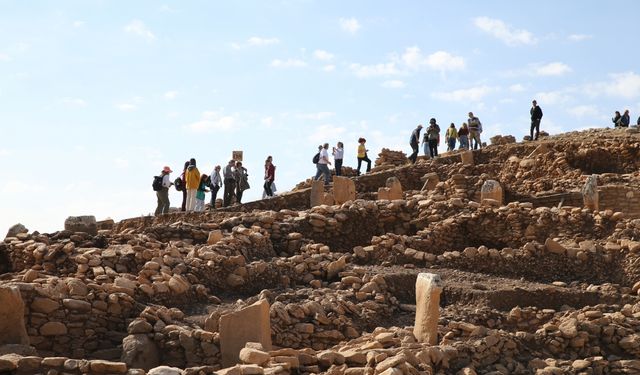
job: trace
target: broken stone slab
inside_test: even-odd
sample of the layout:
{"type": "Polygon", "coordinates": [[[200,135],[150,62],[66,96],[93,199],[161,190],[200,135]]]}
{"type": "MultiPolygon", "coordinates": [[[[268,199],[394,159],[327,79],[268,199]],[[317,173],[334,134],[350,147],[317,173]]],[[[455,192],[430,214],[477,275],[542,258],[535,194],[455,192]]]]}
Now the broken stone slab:
{"type": "Polygon", "coordinates": [[[209,235],[207,240],[207,244],[210,245],[216,244],[218,242],[223,238],[223,235],[221,230],[213,230],[209,232],[209,235]]]}
{"type": "Polygon", "coordinates": [[[503,205],[503,190],[499,182],[494,180],[488,180],[483,183],[481,190],[481,203],[488,199],[497,201],[499,205],[503,205]]]}
{"type": "Polygon", "coordinates": [[[597,188],[597,173],[587,177],[587,180],[581,190],[583,198],[583,202],[585,207],[591,210],[599,210],[599,194],[597,188]]]}
{"type": "Polygon", "coordinates": [[[378,200],[384,199],[389,200],[403,199],[403,192],[401,182],[395,177],[389,177],[385,183],[385,187],[378,188],[378,200]]]}
{"type": "Polygon", "coordinates": [[[26,329],[24,318],[24,303],[21,296],[19,288],[15,286],[0,286],[0,345],[9,344],[29,345],[30,341],[26,329]]]}
{"type": "Polygon", "coordinates": [[[333,193],[335,204],[339,205],[356,199],[356,191],[355,182],[351,179],[346,177],[338,176],[333,177],[333,193]]]}
{"type": "Polygon", "coordinates": [[[553,239],[549,238],[545,241],[545,249],[549,252],[557,254],[565,254],[568,250],[562,245],[553,239]]]}
{"type": "Polygon", "coordinates": [[[91,215],[87,215],[85,216],[69,216],[65,221],[64,226],[65,230],[76,232],[82,232],[87,233],[91,235],[97,235],[97,225],[95,216],[91,215]]]}
{"type": "Polygon", "coordinates": [[[22,224],[18,223],[10,227],[5,237],[6,238],[11,237],[15,237],[19,234],[24,233],[28,233],[28,229],[22,224]]]}
{"type": "Polygon", "coordinates": [[[240,359],[239,356],[240,352],[248,342],[256,342],[261,344],[267,351],[271,350],[272,344],[269,308],[269,304],[267,300],[263,299],[253,304],[238,311],[225,314],[220,317],[219,324],[221,355],[221,360],[224,367],[232,366],[238,363],[240,359]]]}
{"type": "Polygon", "coordinates": [[[438,344],[437,330],[437,326],[440,314],[439,310],[440,298],[443,288],[442,281],[439,275],[431,273],[419,273],[416,282],[416,310],[414,330],[414,335],[418,341],[434,345],[438,344]]]}
{"type": "Polygon", "coordinates": [[[310,206],[311,207],[315,207],[324,204],[325,199],[324,182],[321,180],[313,180],[311,183],[310,206]]]}
{"type": "Polygon", "coordinates": [[[421,191],[427,191],[434,190],[439,182],[440,182],[439,176],[434,172],[430,173],[426,173],[421,179],[424,183],[422,187],[421,191]]]}
{"type": "Polygon", "coordinates": [[[473,166],[474,164],[473,152],[470,150],[465,150],[467,151],[463,151],[460,153],[462,164],[466,166],[473,166]]]}
{"type": "Polygon", "coordinates": [[[149,338],[147,334],[136,334],[125,337],[122,343],[123,344],[121,361],[127,364],[129,368],[140,368],[147,371],[160,365],[160,356],[157,345],[153,340],[149,338]]]}

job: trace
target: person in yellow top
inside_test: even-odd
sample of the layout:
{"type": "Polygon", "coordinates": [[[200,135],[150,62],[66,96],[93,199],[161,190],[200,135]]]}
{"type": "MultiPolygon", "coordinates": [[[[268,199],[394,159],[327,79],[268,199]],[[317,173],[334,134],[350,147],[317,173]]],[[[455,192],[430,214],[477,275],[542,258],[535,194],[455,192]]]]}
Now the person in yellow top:
{"type": "Polygon", "coordinates": [[[371,171],[371,161],[368,157],[367,155],[368,149],[365,148],[366,139],[365,139],[361,137],[358,141],[359,145],[358,147],[358,151],[357,160],[358,158],[357,174],[359,177],[360,173],[361,164],[363,161],[367,162],[367,167],[366,171],[367,173],[371,171]]]}
{"type": "Polygon", "coordinates": [[[185,173],[185,187],[187,191],[186,211],[189,212],[194,211],[196,203],[196,199],[197,191],[199,187],[200,183],[200,173],[196,166],[196,160],[193,158],[191,158],[187,169],[185,173]]]}
{"type": "Polygon", "coordinates": [[[447,151],[451,151],[455,150],[456,140],[458,137],[457,130],[454,123],[451,123],[449,128],[447,129],[445,137],[448,145],[447,151]]]}

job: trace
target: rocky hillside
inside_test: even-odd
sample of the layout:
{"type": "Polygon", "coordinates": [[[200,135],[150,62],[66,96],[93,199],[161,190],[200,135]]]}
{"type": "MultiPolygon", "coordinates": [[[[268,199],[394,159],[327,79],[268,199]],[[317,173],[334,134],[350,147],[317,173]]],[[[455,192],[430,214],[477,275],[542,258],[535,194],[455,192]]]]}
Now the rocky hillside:
{"type": "Polygon", "coordinates": [[[181,213],[97,223],[91,218],[71,218],[63,231],[45,234],[15,227],[0,245],[0,374],[345,374],[349,375],[478,374],[639,374],[640,368],[640,136],[636,129],[612,130],[601,129],[563,134],[521,144],[508,137],[496,137],[493,144],[473,152],[456,152],[409,165],[403,153],[383,149],[372,174],[336,179],[329,190],[308,181],[275,198],[204,213],[181,213]],[[439,282],[424,289],[419,274],[437,274],[439,282]]]}

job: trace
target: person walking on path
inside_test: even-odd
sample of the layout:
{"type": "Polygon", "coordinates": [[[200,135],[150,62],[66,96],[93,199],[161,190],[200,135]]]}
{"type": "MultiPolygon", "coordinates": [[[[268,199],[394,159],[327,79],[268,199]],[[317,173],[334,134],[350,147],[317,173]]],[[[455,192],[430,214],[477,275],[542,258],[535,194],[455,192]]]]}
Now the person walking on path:
{"type": "Polygon", "coordinates": [[[358,145],[357,160],[358,160],[357,167],[357,176],[360,176],[360,171],[362,162],[364,161],[367,163],[366,172],[367,173],[369,173],[371,169],[371,161],[368,157],[367,154],[369,150],[367,148],[366,150],[365,142],[366,144],[366,139],[362,137],[358,139],[359,147],[358,145]]]}
{"type": "Polygon", "coordinates": [[[621,127],[625,127],[625,128],[629,127],[630,122],[630,118],[629,111],[628,108],[621,117],[620,124],[621,122],[621,127]]]}
{"type": "Polygon", "coordinates": [[[423,127],[420,123],[413,131],[411,134],[410,139],[410,145],[413,151],[409,158],[410,161],[415,164],[416,163],[419,150],[420,132],[423,127]]]}
{"type": "Polygon", "coordinates": [[[272,162],[272,156],[268,156],[265,162],[264,189],[264,191],[267,197],[273,197],[273,192],[271,187],[275,179],[275,167],[272,162]]]}
{"type": "Polygon", "coordinates": [[[474,116],[473,112],[469,112],[468,115],[469,117],[467,123],[468,123],[469,133],[470,148],[474,149],[482,148],[482,145],[480,136],[482,132],[482,125],[478,117],[474,116]]]}
{"type": "Polygon", "coordinates": [[[247,169],[243,167],[242,162],[238,161],[235,166],[236,193],[236,203],[241,204],[242,197],[245,190],[249,189],[247,169]]]}
{"type": "Polygon", "coordinates": [[[228,164],[223,171],[224,182],[223,205],[224,207],[228,207],[231,203],[231,201],[234,195],[235,185],[236,180],[235,179],[235,170],[234,172],[235,160],[230,160],[228,164]]]}
{"type": "Polygon", "coordinates": [[[459,145],[459,149],[464,149],[468,150],[469,148],[469,131],[467,123],[463,123],[459,130],[458,131],[459,145]]]}
{"type": "Polygon", "coordinates": [[[191,157],[189,165],[185,174],[186,181],[185,185],[187,192],[186,212],[190,212],[194,211],[196,203],[196,196],[198,188],[200,184],[200,173],[196,165],[196,160],[191,157]]]}
{"type": "Polygon", "coordinates": [[[539,134],[540,123],[543,116],[543,113],[541,109],[537,104],[537,100],[532,100],[532,108],[530,109],[531,121],[531,125],[530,134],[531,140],[538,140],[539,134]],[[535,139],[534,136],[534,129],[535,131],[535,139]]]}
{"type": "Polygon", "coordinates": [[[210,176],[211,197],[210,206],[211,209],[214,209],[217,198],[217,194],[219,190],[222,185],[222,179],[220,173],[221,168],[220,165],[216,165],[210,176]]]}
{"type": "Polygon", "coordinates": [[[162,178],[161,189],[156,191],[157,199],[157,207],[155,211],[155,215],[165,214],[169,212],[170,202],[168,193],[169,189],[173,184],[170,179],[170,175],[173,171],[171,170],[169,166],[165,166],[161,172],[160,177],[162,178]]]}
{"type": "Polygon", "coordinates": [[[430,119],[430,124],[426,131],[428,135],[430,154],[431,158],[434,158],[438,156],[438,151],[437,149],[440,142],[440,128],[436,121],[435,117],[430,119]]]}
{"type": "Polygon", "coordinates": [[[454,151],[455,149],[456,141],[458,137],[457,129],[456,128],[454,123],[451,123],[449,128],[447,129],[445,137],[447,142],[448,148],[447,146],[447,151],[454,151]]]}
{"type": "Polygon", "coordinates": [[[334,159],[336,176],[341,176],[342,174],[342,168],[344,151],[344,147],[342,142],[338,142],[337,147],[333,147],[333,152],[332,152],[334,159]]]}
{"type": "Polygon", "coordinates": [[[325,143],[320,151],[319,159],[317,165],[317,171],[316,175],[314,179],[317,180],[324,174],[324,181],[325,187],[329,185],[331,180],[330,176],[330,172],[328,166],[332,164],[329,160],[328,151],[329,144],[325,143]]]}
{"type": "Polygon", "coordinates": [[[202,174],[201,176],[199,185],[197,190],[196,197],[195,212],[203,212],[205,207],[205,193],[210,192],[207,188],[207,180],[208,176],[206,174],[202,174]]]}
{"type": "Polygon", "coordinates": [[[182,182],[181,189],[183,197],[182,198],[181,211],[184,212],[186,211],[187,196],[186,181],[186,173],[190,163],[189,161],[186,161],[184,165],[183,171],[180,177],[180,179],[182,182]]]}

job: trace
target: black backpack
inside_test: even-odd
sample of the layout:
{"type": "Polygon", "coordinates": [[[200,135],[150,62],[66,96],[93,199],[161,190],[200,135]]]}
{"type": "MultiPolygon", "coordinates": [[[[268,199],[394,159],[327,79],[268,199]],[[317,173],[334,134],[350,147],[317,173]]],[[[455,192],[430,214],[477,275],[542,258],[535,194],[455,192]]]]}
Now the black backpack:
{"type": "Polygon", "coordinates": [[[163,176],[154,176],[152,187],[154,191],[161,191],[163,187],[163,176]]]}
{"type": "Polygon", "coordinates": [[[177,191],[182,191],[184,190],[184,186],[183,181],[179,176],[178,178],[176,178],[174,182],[174,186],[177,191]]]}
{"type": "Polygon", "coordinates": [[[320,157],[320,152],[318,152],[313,158],[312,160],[313,164],[318,164],[320,157]]]}

